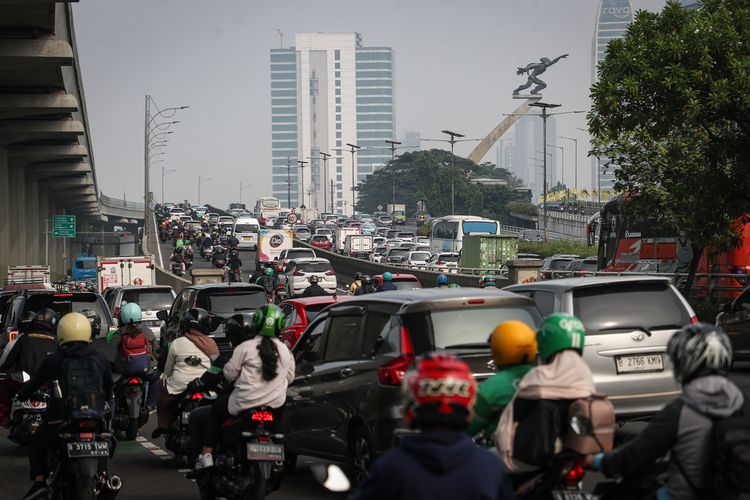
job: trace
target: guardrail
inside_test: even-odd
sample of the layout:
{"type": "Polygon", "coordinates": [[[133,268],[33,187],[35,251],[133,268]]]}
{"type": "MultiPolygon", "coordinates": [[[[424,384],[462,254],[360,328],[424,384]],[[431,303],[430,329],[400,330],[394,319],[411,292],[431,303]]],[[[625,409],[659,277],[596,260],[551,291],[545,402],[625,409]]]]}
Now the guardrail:
{"type": "MultiPolygon", "coordinates": [[[[176,293],[180,292],[187,286],[192,285],[191,281],[175,275],[163,268],[155,264],[156,283],[160,285],[167,285],[172,287],[176,293]]],[[[156,228],[158,226],[154,217],[154,238],[142,238],[142,246],[144,240],[148,240],[149,245],[158,245],[159,243],[158,234],[156,234],[156,228]]],[[[141,247],[145,254],[157,255],[159,249],[152,250],[143,246],[141,247]]]]}
{"type": "Polygon", "coordinates": [[[108,206],[115,208],[119,208],[142,211],[144,210],[144,204],[141,202],[135,202],[112,198],[101,193],[99,198],[101,203],[108,206]]]}

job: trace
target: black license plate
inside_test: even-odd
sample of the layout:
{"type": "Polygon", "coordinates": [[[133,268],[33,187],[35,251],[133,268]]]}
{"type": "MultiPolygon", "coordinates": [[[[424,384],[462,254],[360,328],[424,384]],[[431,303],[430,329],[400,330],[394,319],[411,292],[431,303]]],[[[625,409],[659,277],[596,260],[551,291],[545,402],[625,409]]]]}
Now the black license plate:
{"type": "Polygon", "coordinates": [[[109,443],[105,441],[99,442],[93,441],[91,442],[77,442],[67,443],[68,457],[75,458],[100,457],[109,457],[109,443]]]}
{"type": "Polygon", "coordinates": [[[247,443],[247,452],[248,460],[263,461],[284,461],[284,446],[279,444],[265,443],[247,443]]]}
{"type": "Polygon", "coordinates": [[[591,500],[593,497],[584,491],[568,490],[553,490],[552,493],[553,500],[591,500]]]}

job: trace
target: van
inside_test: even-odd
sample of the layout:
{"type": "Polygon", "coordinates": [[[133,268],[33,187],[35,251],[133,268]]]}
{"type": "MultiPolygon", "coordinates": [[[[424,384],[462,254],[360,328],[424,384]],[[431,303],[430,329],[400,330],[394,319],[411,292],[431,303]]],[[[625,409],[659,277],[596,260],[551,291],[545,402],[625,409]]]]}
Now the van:
{"type": "Polygon", "coordinates": [[[233,229],[233,233],[239,242],[239,249],[243,250],[244,249],[257,250],[258,244],[258,235],[260,228],[259,222],[256,218],[250,217],[240,217],[235,220],[233,229]]]}

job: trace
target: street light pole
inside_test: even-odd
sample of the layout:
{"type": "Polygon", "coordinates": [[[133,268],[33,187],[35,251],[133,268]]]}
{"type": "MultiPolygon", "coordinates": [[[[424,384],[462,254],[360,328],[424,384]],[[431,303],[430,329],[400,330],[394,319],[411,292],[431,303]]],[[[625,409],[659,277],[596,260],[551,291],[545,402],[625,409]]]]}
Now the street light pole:
{"type": "Polygon", "coordinates": [[[564,136],[559,136],[560,138],[568,140],[573,141],[575,146],[575,163],[574,170],[575,168],[574,175],[574,191],[577,192],[578,190],[578,186],[577,182],[578,178],[578,139],[564,136]]]}
{"type": "Polygon", "coordinates": [[[395,200],[396,202],[395,193],[395,152],[396,146],[401,144],[401,142],[393,140],[385,140],[386,143],[390,145],[392,156],[391,162],[392,184],[392,198],[391,215],[393,225],[395,226],[395,219],[393,219],[393,212],[395,209],[395,200]]]}
{"type": "MultiPolygon", "coordinates": [[[[327,213],[327,197],[326,190],[328,182],[328,177],[327,160],[331,155],[327,153],[321,152],[319,153],[323,158],[324,168],[323,166],[324,172],[323,192],[324,204],[324,213],[327,213]]],[[[331,206],[331,210],[333,211],[333,206],[331,206]]]]}
{"type": "Polygon", "coordinates": [[[561,152],[561,176],[560,183],[566,187],[566,191],[568,191],[567,185],[565,185],[564,172],[564,148],[565,147],[552,144],[548,144],[549,147],[552,147],[560,150],[561,152]]]}
{"type": "Polygon", "coordinates": [[[355,154],[360,147],[360,146],[350,143],[345,144],[350,147],[350,151],[352,156],[352,211],[352,216],[354,216],[355,206],[355,188],[357,184],[357,179],[355,169],[355,154]]]}
{"type": "Polygon", "coordinates": [[[162,203],[165,203],[165,196],[164,192],[165,188],[165,176],[170,173],[173,173],[177,171],[176,169],[165,170],[164,164],[163,166],[162,164],[161,171],[161,197],[162,203]]]}
{"type": "Polygon", "coordinates": [[[450,136],[450,140],[448,141],[451,145],[451,214],[455,216],[455,180],[454,157],[454,146],[456,142],[456,137],[460,138],[465,137],[463,134],[453,132],[449,130],[442,130],[441,132],[450,136]]]}
{"type": "Polygon", "coordinates": [[[290,174],[291,164],[291,160],[289,156],[287,158],[287,176],[288,198],[288,204],[287,208],[291,211],[291,181],[290,174]]]}
{"type": "Polygon", "coordinates": [[[242,194],[244,189],[251,186],[251,184],[245,184],[241,182],[240,185],[240,190],[239,203],[242,203],[242,194]]]}
{"type": "Polygon", "coordinates": [[[213,179],[210,178],[202,179],[200,175],[198,178],[198,186],[197,201],[198,205],[200,205],[201,185],[201,184],[209,181],[213,179]]]}
{"type": "Polygon", "coordinates": [[[300,160],[297,160],[298,166],[300,170],[300,175],[301,185],[300,192],[302,196],[302,201],[300,205],[300,209],[301,208],[305,207],[304,198],[304,173],[303,171],[304,167],[308,162],[300,160]]]}
{"type": "Polygon", "coordinates": [[[547,231],[548,227],[547,222],[547,213],[548,211],[547,200],[547,127],[548,109],[560,107],[562,105],[539,102],[535,102],[528,105],[530,106],[542,108],[543,130],[543,144],[544,154],[543,159],[544,163],[543,170],[543,199],[544,207],[543,211],[544,225],[544,240],[547,241],[547,231]]]}

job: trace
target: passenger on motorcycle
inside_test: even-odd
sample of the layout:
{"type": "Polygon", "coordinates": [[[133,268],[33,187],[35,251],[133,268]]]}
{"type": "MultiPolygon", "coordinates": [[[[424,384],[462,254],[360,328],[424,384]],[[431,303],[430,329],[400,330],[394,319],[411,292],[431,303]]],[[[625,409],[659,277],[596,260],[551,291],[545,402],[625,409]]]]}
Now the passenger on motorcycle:
{"type": "Polygon", "coordinates": [[[479,387],[477,398],[474,405],[473,417],[467,431],[471,437],[483,432],[485,438],[491,438],[497,428],[498,421],[505,407],[511,400],[521,379],[532,369],[532,364],[537,355],[537,345],[535,332],[526,324],[516,319],[499,324],[493,331],[489,339],[493,361],[499,372],[483,382],[479,387]]]}
{"type": "Polygon", "coordinates": [[[139,305],[134,302],[130,302],[121,307],[119,321],[120,329],[110,338],[118,353],[118,358],[119,373],[125,376],[136,376],[148,383],[146,404],[150,411],[155,409],[158,388],[159,372],[154,368],[156,364],[155,347],[156,339],[150,328],[143,326],[142,321],[142,311],[139,305]]]}
{"type": "Polygon", "coordinates": [[[448,288],[448,279],[447,275],[443,274],[440,274],[437,278],[437,288],[448,288]]]}
{"type": "Polygon", "coordinates": [[[654,498],[660,499],[691,500],[701,498],[726,498],[718,492],[712,492],[709,475],[715,447],[713,429],[717,422],[738,413],[743,408],[744,397],[741,391],[727,376],[732,365],[732,352],[729,337],[718,327],[703,323],[685,326],[670,338],[667,348],[667,353],[671,361],[675,378],[682,386],[681,394],[661,410],[638,436],[610,453],[587,457],[587,463],[607,476],[618,475],[629,477],[638,477],[652,469],[655,461],[669,453],[670,459],[666,485],[656,492],[654,498]]]}
{"type": "Polygon", "coordinates": [[[180,268],[184,273],[185,270],[185,262],[186,264],[185,258],[183,254],[179,248],[175,248],[169,260],[171,264],[179,264],[180,268]]]}
{"type": "Polygon", "coordinates": [[[356,295],[356,292],[358,288],[362,286],[364,277],[364,274],[360,272],[357,272],[354,277],[354,281],[351,284],[348,291],[350,295],[356,295]]]}
{"type": "Polygon", "coordinates": [[[162,376],[160,381],[157,402],[157,411],[158,427],[152,432],[152,438],[157,438],[166,432],[169,424],[169,403],[185,391],[189,383],[199,377],[211,366],[212,360],[219,356],[219,349],[214,339],[207,336],[211,332],[209,312],[200,308],[193,308],[184,313],[180,321],[180,331],[182,335],[178,337],[170,344],[162,376]]]}
{"type": "MultiPolygon", "coordinates": [[[[31,378],[35,375],[48,354],[57,350],[57,341],[56,332],[58,320],[58,313],[46,307],[34,315],[29,331],[21,334],[13,344],[6,347],[8,353],[0,369],[0,372],[26,372],[31,378]]],[[[8,426],[10,422],[11,398],[22,387],[22,383],[11,380],[0,381],[0,425],[8,426]]]]}
{"type": "Polygon", "coordinates": [[[355,296],[365,295],[366,294],[375,293],[377,290],[372,283],[372,279],[370,275],[365,275],[362,281],[363,281],[361,286],[357,288],[355,292],[355,296]]]}
{"type": "Polygon", "coordinates": [[[294,380],[295,362],[290,351],[278,338],[284,323],[284,315],[278,306],[271,304],[263,306],[256,311],[253,322],[255,328],[259,335],[235,348],[231,357],[223,368],[223,375],[230,382],[235,382],[231,394],[220,397],[212,406],[212,410],[208,415],[204,426],[201,430],[202,451],[196,460],[195,469],[198,470],[213,466],[213,450],[217,443],[221,424],[230,417],[250,409],[262,406],[267,406],[277,409],[285,404],[287,386],[294,380]]]}
{"type": "Polygon", "coordinates": [[[242,262],[240,258],[240,254],[238,248],[233,248],[229,250],[228,259],[228,264],[231,269],[242,269],[242,262]]]}
{"type": "Polygon", "coordinates": [[[404,435],[399,447],[391,450],[373,463],[369,475],[352,495],[349,500],[389,499],[393,500],[448,499],[514,499],[514,493],[500,459],[492,453],[475,445],[465,432],[476,392],[476,384],[468,365],[449,354],[429,353],[417,359],[415,367],[406,373],[402,386],[405,403],[405,422],[419,433],[404,435]]]}
{"type": "Polygon", "coordinates": [[[581,357],[584,345],[585,329],[579,318],[563,313],[555,313],[545,318],[536,335],[540,364],[532,368],[519,382],[517,391],[502,413],[495,435],[495,440],[503,460],[510,472],[528,472],[551,463],[557,450],[557,445],[567,432],[569,407],[574,400],[590,397],[595,391],[592,372],[581,357]]]}
{"type": "Polygon", "coordinates": [[[37,372],[31,380],[18,394],[19,399],[29,399],[42,385],[59,381],[63,400],[49,405],[43,421],[32,439],[29,452],[30,478],[35,482],[23,500],[46,498],[47,491],[46,478],[48,466],[46,458],[46,447],[56,443],[58,425],[72,414],[84,407],[104,417],[105,404],[112,390],[112,377],[107,360],[102,354],[91,347],[91,327],[87,318],[80,313],[72,312],[63,316],[57,327],[57,335],[60,346],[58,350],[47,356],[37,372]],[[87,375],[81,378],[82,373],[87,375]]]}
{"type": "Polygon", "coordinates": [[[314,275],[309,278],[310,284],[301,295],[301,298],[323,296],[327,296],[328,294],[319,284],[319,278],[314,275]]]}

